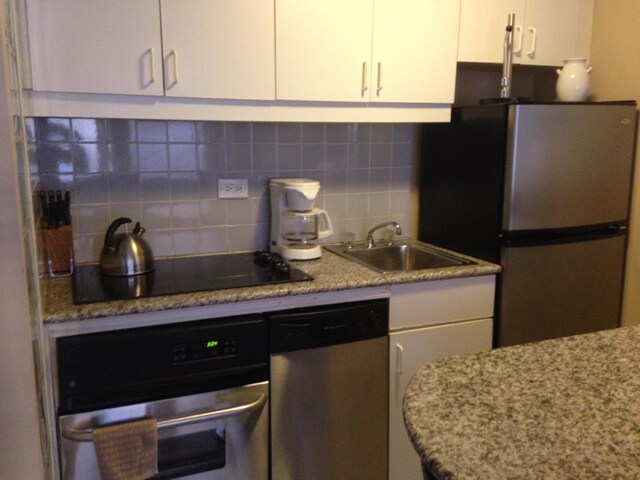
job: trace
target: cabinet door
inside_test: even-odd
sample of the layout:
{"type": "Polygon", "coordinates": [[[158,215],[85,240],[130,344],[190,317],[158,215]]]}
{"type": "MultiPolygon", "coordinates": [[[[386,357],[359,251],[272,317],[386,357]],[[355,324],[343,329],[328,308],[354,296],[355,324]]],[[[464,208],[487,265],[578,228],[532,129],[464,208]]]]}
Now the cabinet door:
{"type": "Polygon", "coordinates": [[[508,15],[515,12],[515,22],[513,60],[514,64],[544,65],[555,66],[562,65],[565,58],[588,56],[593,10],[593,0],[462,0],[460,20],[460,36],[458,54],[458,60],[464,62],[503,63],[503,48],[508,15]]]}
{"type": "Polygon", "coordinates": [[[515,54],[518,59],[519,63],[534,65],[562,65],[564,59],[578,56],[579,47],[581,16],[581,0],[527,0],[524,24],[517,20],[515,24],[522,25],[522,49],[515,54]]]}
{"type": "Polygon", "coordinates": [[[464,354],[490,350],[492,339],[492,318],[483,319],[418,329],[390,334],[390,348],[389,459],[389,480],[422,480],[420,460],[410,441],[404,425],[402,410],[403,393],[411,378],[424,363],[457,354],[464,354]]]}
{"type": "Polygon", "coordinates": [[[274,11],[273,0],[161,0],[166,96],[234,99],[274,100],[275,96],[275,78],[274,11]]]}
{"type": "Polygon", "coordinates": [[[159,9],[157,0],[27,0],[28,25],[33,89],[43,91],[151,95],[163,95],[159,9]]]}
{"type": "Polygon", "coordinates": [[[276,51],[277,99],[282,100],[361,102],[369,100],[369,82],[371,67],[371,43],[373,0],[276,0],[276,51]]]}
{"type": "MultiPolygon", "coordinates": [[[[503,63],[503,48],[509,14],[514,13],[516,25],[522,25],[524,21],[525,7],[525,0],[461,0],[460,29],[458,53],[458,61],[469,62],[503,63]]],[[[518,40],[518,35],[514,34],[514,42],[518,40]]]]}
{"type": "Polygon", "coordinates": [[[454,98],[459,15],[460,4],[458,0],[375,0],[374,7],[371,101],[379,102],[453,103],[454,98]]]}

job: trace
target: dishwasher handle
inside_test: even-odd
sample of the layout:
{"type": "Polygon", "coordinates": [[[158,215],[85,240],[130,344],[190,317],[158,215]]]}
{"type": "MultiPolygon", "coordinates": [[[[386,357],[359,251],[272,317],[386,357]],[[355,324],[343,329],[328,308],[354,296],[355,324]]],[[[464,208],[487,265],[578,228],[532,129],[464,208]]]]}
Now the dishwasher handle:
{"type": "Polygon", "coordinates": [[[270,336],[270,354],[342,344],[386,336],[388,332],[388,316],[389,306],[387,298],[303,308],[268,313],[270,336]]]}
{"type": "MultiPolygon", "coordinates": [[[[261,394],[258,398],[249,403],[211,411],[187,415],[158,421],[157,426],[158,429],[173,428],[186,425],[219,419],[231,416],[239,415],[260,409],[266,402],[267,398],[265,394],[261,394]]],[[[62,436],[67,439],[78,442],[88,442],[92,441],[93,428],[84,429],[72,427],[63,429],[62,436]]]]}

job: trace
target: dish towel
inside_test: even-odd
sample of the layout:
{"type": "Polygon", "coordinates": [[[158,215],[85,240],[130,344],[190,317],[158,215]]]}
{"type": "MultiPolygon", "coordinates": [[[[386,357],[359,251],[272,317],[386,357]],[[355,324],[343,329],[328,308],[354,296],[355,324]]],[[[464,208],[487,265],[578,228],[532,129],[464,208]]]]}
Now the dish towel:
{"type": "Polygon", "coordinates": [[[157,461],[157,421],[153,417],[134,421],[98,427],[93,430],[93,440],[96,452],[100,474],[102,480],[142,480],[154,475],[158,472],[157,461]]]}

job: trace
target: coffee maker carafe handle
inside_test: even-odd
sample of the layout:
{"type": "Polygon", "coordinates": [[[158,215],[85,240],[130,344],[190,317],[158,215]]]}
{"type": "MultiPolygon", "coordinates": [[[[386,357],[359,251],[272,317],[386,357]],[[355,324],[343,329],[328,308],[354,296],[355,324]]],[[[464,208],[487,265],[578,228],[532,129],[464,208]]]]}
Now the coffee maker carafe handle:
{"type": "Polygon", "coordinates": [[[330,218],[326,210],[322,209],[316,209],[316,213],[318,218],[318,238],[325,238],[333,234],[333,228],[331,223],[330,218]]]}

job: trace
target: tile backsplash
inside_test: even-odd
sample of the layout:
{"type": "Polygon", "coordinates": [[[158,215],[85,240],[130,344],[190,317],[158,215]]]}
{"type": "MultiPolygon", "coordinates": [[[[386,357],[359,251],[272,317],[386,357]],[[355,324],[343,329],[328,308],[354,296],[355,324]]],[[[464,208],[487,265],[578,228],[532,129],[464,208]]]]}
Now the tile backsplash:
{"type": "Polygon", "coordinates": [[[126,216],[140,222],[147,229],[146,238],[157,257],[264,248],[268,243],[269,213],[268,181],[278,177],[302,177],[320,180],[321,190],[316,205],[327,210],[331,217],[335,232],[326,242],[339,242],[344,232],[354,232],[357,238],[364,238],[367,229],[378,221],[398,220],[408,234],[415,234],[416,211],[412,201],[412,186],[416,167],[418,127],[412,124],[295,123],[169,121],[39,117],[27,119],[32,178],[36,189],[58,189],[71,191],[75,258],[78,263],[97,263],[106,228],[117,217],[126,216]],[[249,199],[218,199],[219,178],[246,178],[249,182],[249,199]]]}

